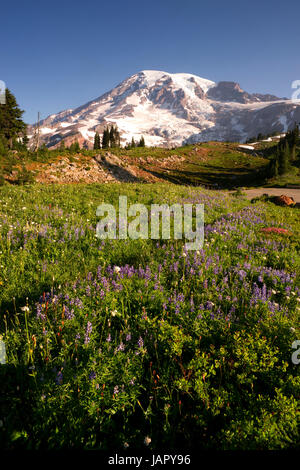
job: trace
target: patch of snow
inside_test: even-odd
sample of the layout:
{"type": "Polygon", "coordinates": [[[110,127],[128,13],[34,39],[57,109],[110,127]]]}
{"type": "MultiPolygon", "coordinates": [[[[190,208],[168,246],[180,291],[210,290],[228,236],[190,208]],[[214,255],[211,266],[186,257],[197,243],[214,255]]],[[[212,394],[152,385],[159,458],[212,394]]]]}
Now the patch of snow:
{"type": "Polygon", "coordinates": [[[42,134],[46,134],[55,132],[55,129],[51,128],[44,127],[40,128],[40,133],[42,134]]]}
{"type": "Polygon", "coordinates": [[[152,87],[156,82],[156,81],[160,80],[164,77],[170,77],[175,85],[179,88],[182,88],[190,91],[190,92],[194,97],[194,90],[195,84],[189,79],[193,78],[198,85],[202,88],[205,93],[211,88],[216,86],[216,83],[210,80],[202,78],[198,76],[192,74],[186,73],[169,73],[161,71],[153,70],[143,70],[141,73],[145,75],[148,87],[152,87]]]}
{"type": "Polygon", "coordinates": [[[252,146],[248,145],[240,145],[239,144],[238,149],[244,149],[253,150],[256,149],[252,146]]]}

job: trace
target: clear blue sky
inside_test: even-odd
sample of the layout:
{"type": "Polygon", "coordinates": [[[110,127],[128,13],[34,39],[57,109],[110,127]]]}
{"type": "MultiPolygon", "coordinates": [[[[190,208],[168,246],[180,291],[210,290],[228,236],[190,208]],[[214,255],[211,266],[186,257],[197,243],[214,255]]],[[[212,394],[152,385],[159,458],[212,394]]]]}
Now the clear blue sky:
{"type": "Polygon", "coordinates": [[[1,3],[0,37],[1,43],[0,78],[15,95],[21,108],[25,110],[24,119],[30,123],[35,122],[38,110],[43,118],[53,113],[69,108],[73,108],[101,95],[131,75],[143,69],[157,69],[173,73],[180,72],[191,73],[216,81],[226,80],[239,82],[243,89],[250,92],[271,93],[280,96],[291,96],[291,82],[300,78],[300,2],[293,0],[280,1],[270,0],[237,1],[187,0],[117,0],[113,1],[89,0],[11,1],[7,0],[1,3]]]}

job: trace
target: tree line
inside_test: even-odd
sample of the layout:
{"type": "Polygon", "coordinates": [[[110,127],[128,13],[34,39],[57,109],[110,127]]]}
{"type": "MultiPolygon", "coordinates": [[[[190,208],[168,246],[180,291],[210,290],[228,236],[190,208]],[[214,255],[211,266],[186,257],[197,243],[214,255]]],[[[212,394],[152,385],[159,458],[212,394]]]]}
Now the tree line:
{"type": "MultiPolygon", "coordinates": [[[[111,125],[110,128],[107,126],[105,127],[101,138],[98,132],[95,133],[94,140],[94,149],[100,149],[119,148],[121,147],[120,138],[120,133],[116,125],[111,125]]],[[[137,143],[133,137],[130,143],[125,146],[125,149],[128,149],[138,147],[145,147],[145,141],[143,135],[137,143]]]]}
{"type": "Polygon", "coordinates": [[[268,177],[275,177],[286,174],[291,168],[291,166],[300,166],[300,153],[299,148],[300,144],[299,133],[299,128],[296,123],[294,128],[286,133],[285,137],[281,138],[279,142],[275,147],[269,163],[268,172],[268,177]]]}

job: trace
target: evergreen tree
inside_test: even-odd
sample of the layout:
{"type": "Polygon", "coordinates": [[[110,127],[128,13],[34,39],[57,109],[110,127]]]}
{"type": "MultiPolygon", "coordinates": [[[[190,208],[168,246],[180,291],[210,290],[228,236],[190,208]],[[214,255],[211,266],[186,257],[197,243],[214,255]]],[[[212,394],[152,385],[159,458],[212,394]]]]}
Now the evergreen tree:
{"type": "Polygon", "coordinates": [[[29,139],[26,133],[25,132],[22,140],[22,142],[24,149],[27,149],[28,147],[29,139]]]}
{"type": "Polygon", "coordinates": [[[141,147],[145,147],[145,141],[143,135],[140,139],[138,146],[141,147]]]}
{"type": "Polygon", "coordinates": [[[5,104],[0,104],[0,135],[7,141],[9,148],[13,148],[13,140],[18,138],[25,134],[26,130],[26,125],[21,118],[24,112],[24,111],[20,109],[17,103],[15,96],[11,93],[9,89],[5,89],[5,104]]]}
{"type": "Polygon", "coordinates": [[[293,162],[296,160],[296,144],[294,144],[290,150],[290,161],[293,162]]]}
{"type": "Polygon", "coordinates": [[[275,157],[271,159],[269,164],[268,171],[268,177],[270,178],[277,177],[278,175],[278,159],[275,155],[275,157]]]}
{"type": "Polygon", "coordinates": [[[278,176],[279,172],[279,166],[278,159],[275,159],[274,161],[274,165],[273,176],[276,177],[278,176]]]}
{"type": "Polygon", "coordinates": [[[289,148],[288,142],[286,139],[284,147],[280,150],[278,162],[279,166],[279,174],[281,175],[286,174],[289,168],[290,151],[289,148]]]}
{"type": "Polygon", "coordinates": [[[110,133],[108,129],[108,127],[106,127],[103,132],[102,143],[102,148],[104,149],[108,149],[109,147],[110,138],[110,133]]]}
{"type": "Polygon", "coordinates": [[[101,147],[100,136],[98,132],[95,133],[94,142],[94,147],[95,151],[96,149],[100,149],[101,147]]]}
{"type": "Polygon", "coordinates": [[[131,148],[135,148],[136,146],[136,144],[134,139],[132,136],[132,140],[130,146],[131,148]]]}
{"type": "Polygon", "coordinates": [[[76,141],[74,142],[70,145],[69,150],[72,153],[76,153],[80,152],[80,146],[78,142],[79,141],[76,141]]]}
{"type": "Polygon", "coordinates": [[[115,129],[113,125],[112,125],[109,132],[109,143],[111,148],[117,147],[116,146],[115,129]]]}
{"type": "Polygon", "coordinates": [[[8,147],[8,143],[4,136],[0,134],[0,155],[3,156],[6,154],[8,147]]]}

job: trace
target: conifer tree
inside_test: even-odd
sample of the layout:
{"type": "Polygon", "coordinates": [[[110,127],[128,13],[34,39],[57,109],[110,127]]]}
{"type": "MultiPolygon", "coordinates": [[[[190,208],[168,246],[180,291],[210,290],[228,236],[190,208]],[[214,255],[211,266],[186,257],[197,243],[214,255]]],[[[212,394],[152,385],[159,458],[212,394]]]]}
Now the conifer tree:
{"type": "Polygon", "coordinates": [[[111,148],[117,147],[116,146],[115,129],[113,125],[112,125],[109,132],[109,143],[111,148]]]}
{"type": "Polygon", "coordinates": [[[287,173],[289,166],[290,152],[289,148],[288,141],[286,140],[283,148],[280,150],[278,162],[279,166],[279,174],[282,175],[286,173],[287,173]]]}
{"type": "Polygon", "coordinates": [[[132,136],[132,140],[130,146],[131,148],[135,148],[136,146],[136,144],[134,139],[132,136]]]}
{"type": "Polygon", "coordinates": [[[0,104],[0,134],[7,142],[9,148],[13,148],[13,140],[18,138],[25,134],[26,130],[26,125],[21,118],[24,112],[24,111],[20,109],[17,103],[15,96],[6,87],[5,94],[5,104],[0,104]]]}
{"type": "Polygon", "coordinates": [[[278,159],[275,159],[274,161],[274,165],[273,176],[276,177],[278,176],[279,172],[279,168],[278,159]]]}
{"type": "Polygon", "coordinates": [[[100,149],[101,147],[100,136],[98,132],[96,132],[94,138],[94,149],[100,149]]]}
{"type": "Polygon", "coordinates": [[[102,148],[104,149],[108,149],[109,147],[110,138],[110,133],[108,129],[108,127],[106,127],[103,132],[102,143],[102,148]]]}
{"type": "Polygon", "coordinates": [[[145,141],[143,135],[140,139],[138,146],[141,147],[145,147],[145,141]]]}
{"type": "Polygon", "coordinates": [[[296,160],[296,144],[294,144],[290,150],[290,161],[293,162],[296,160]]]}
{"type": "Polygon", "coordinates": [[[70,152],[73,153],[80,152],[80,146],[78,142],[79,141],[76,141],[72,143],[69,148],[70,152]]]}

